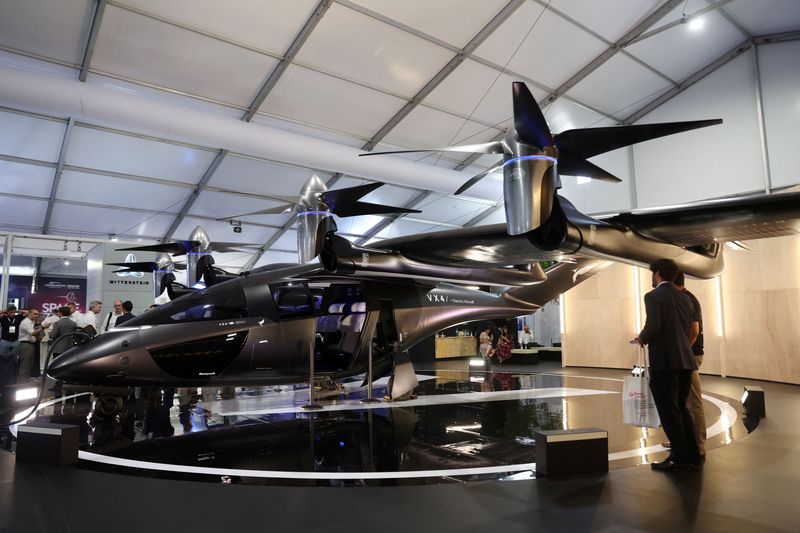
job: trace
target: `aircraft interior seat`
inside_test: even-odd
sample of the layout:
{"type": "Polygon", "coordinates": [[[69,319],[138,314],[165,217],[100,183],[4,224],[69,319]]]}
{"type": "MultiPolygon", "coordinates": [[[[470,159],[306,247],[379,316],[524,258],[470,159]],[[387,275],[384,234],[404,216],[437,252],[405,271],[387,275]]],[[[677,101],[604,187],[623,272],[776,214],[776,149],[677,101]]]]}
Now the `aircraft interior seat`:
{"type": "Polygon", "coordinates": [[[328,305],[328,314],[317,317],[317,333],[332,333],[340,331],[340,324],[343,318],[342,314],[343,314],[346,304],[342,303],[335,304],[328,305]]]}
{"type": "Polygon", "coordinates": [[[354,352],[358,343],[361,331],[364,325],[366,317],[366,302],[356,302],[351,304],[350,309],[351,313],[343,318],[341,323],[342,337],[340,344],[340,348],[343,352],[350,353],[354,352]]]}

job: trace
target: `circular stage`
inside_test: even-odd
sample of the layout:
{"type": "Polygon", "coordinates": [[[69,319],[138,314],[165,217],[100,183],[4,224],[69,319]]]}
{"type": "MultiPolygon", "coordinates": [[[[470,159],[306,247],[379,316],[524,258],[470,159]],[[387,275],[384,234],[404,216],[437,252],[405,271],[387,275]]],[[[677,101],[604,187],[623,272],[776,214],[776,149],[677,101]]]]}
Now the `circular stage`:
{"type": "MultiPolygon", "coordinates": [[[[131,474],[232,483],[336,486],[437,483],[535,477],[535,431],[595,427],[608,430],[609,466],[615,468],[645,464],[665,458],[664,432],[622,424],[621,378],[516,372],[507,370],[471,371],[464,360],[462,368],[420,373],[417,398],[400,402],[363,403],[367,390],[360,381],[347,381],[332,390],[316,391],[322,410],[310,412],[302,408],[308,401],[307,386],[138,390],[135,398],[104,397],[93,402],[92,392],[80,392],[41,404],[35,419],[81,426],[80,467],[131,474]]],[[[728,444],[747,433],[741,417],[741,404],[729,398],[703,394],[708,430],[707,450],[728,444]]],[[[375,382],[375,397],[384,398],[386,379],[375,382]]]]}

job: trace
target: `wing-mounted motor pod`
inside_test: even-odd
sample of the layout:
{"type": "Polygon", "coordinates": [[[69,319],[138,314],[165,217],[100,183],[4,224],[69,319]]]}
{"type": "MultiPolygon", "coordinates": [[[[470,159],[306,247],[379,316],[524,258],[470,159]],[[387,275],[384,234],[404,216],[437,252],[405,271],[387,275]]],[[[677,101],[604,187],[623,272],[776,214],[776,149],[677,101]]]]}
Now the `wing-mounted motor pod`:
{"type": "Polygon", "coordinates": [[[561,186],[559,173],[618,183],[619,178],[588,161],[588,158],[622,147],[663,136],[721,123],[721,120],[712,120],[569,130],[557,135],[552,134],[539,106],[524,83],[515,81],[512,85],[513,109],[513,121],[502,140],[480,144],[418,150],[405,150],[359,154],[364,156],[410,152],[426,152],[447,151],[502,155],[502,160],[492,167],[471,178],[454,193],[461,194],[490,173],[502,169],[503,177],[507,231],[511,235],[520,235],[536,229],[550,219],[556,192],[561,186]]]}
{"type": "Polygon", "coordinates": [[[320,255],[320,262],[325,269],[331,273],[350,274],[367,273],[390,276],[407,276],[422,279],[482,285],[507,286],[521,286],[535,284],[543,281],[547,278],[538,263],[526,269],[497,267],[491,268],[434,265],[410,259],[399,253],[386,250],[379,250],[356,246],[343,237],[330,233],[325,238],[320,255]]]}
{"type": "Polygon", "coordinates": [[[318,256],[322,247],[322,240],[326,234],[336,231],[336,223],[331,216],[348,217],[364,215],[420,213],[419,210],[363,202],[359,200],[384,184],[380,182],[370,183],[342,189],[328,190],[326,185],[318,176],[314,175],[307,179],[298,197],[269,195],[269,197],[286,203],[268,209],[226,217],[219,220],[226,220],[255,215],[284,214],[294,212],[297,219],[297,243],[299,263],[306,263],[318,256]]]}

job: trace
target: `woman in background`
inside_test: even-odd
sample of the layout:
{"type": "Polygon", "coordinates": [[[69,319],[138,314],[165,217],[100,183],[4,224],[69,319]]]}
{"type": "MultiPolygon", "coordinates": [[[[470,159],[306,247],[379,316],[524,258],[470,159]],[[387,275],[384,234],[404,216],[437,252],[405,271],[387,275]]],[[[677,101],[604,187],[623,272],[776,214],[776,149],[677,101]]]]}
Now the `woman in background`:
{"type": "Polygon", "coordinates": [[[496,352],[499,362],[502,363],[511,357],[511,352],[514,346],[513,340],[507,326],[504,326],[498,341],[496,352]]]}

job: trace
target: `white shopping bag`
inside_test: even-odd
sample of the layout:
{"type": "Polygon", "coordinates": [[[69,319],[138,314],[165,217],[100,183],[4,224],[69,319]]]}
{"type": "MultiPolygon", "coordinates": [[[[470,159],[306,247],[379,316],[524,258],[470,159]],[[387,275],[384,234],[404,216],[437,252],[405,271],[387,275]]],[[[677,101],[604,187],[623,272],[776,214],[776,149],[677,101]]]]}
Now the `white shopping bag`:
{"type": "Polygon", "coordinates": [[[640,357],[642,364],[637,366],[634,370],[643,369],[642,373],[634,371],[633,375],[624,377],[622,404],[623,408],[623,420],[625,424],[641,427],[659,428],[660,420],[649,385],[649,373],[648,368],[640,357]]]}

